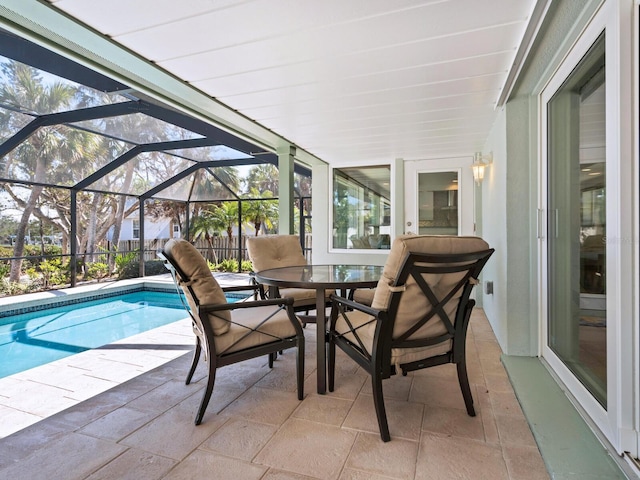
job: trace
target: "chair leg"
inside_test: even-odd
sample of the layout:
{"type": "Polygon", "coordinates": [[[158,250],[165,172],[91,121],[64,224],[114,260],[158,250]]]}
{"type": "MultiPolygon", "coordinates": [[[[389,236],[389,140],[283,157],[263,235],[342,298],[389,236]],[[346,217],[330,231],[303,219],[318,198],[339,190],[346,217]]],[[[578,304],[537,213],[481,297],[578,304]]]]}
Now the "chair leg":
{"type": "Polygon", "coordinates": [[[330,332],[328,336],[327,351],[327,388],[329,392],[333,392],[335,384],[335,375],[336,353],[336,347],[335,342],[333,337],[330,332]]]}
{"type": "Polygon", "coordinates": [[[195,425],[199,425],[201,423],[202,419],[211,397],[214,386],[215,381],[216,369],[216,363],[215,358],[209,358],[208,365],[208,370],[207,383],[203,397],[195,419],[195,425]]]}
{"type": "Polygon", "coordinates": [[[298,400],[303,400],[304,394],[304,360],[305,348],[304,337],[298,339],[297,352],[296,365],[297,387],[298,396],[298,400]]]}
{"type": "Polygon", "coordinates": [[[383,442],[387,442],[391,439],[387,420],[382,388],[382,380],[378,375],[372,374],[372,387],[374,403],[380,432],[380,435],[383,442]]]}
{"type": "Polygon", "coordinates": [[[466,366],[466,362],[464,360],[457,363],[457,370],[459,382],[462,393],[467,411],[468,415],[472,417],[476,415],[475,410],[473,404],[473,399],[469,383],[466,366]]]}
{"type": "Polygon", "coordinates": [[[188,373],[185,383],[187,385],[189,385],[197,366],[201,353],[202,348],[201,347],[200,339],[196,336],[196,344],[192,364],[188,373]]]}
{"type": "Polygon", "coordinates": [[[274,361],[277,354],[278,353],[269,353],[268,356],[268,364],[269,368],[273,368],[274,361]]]}

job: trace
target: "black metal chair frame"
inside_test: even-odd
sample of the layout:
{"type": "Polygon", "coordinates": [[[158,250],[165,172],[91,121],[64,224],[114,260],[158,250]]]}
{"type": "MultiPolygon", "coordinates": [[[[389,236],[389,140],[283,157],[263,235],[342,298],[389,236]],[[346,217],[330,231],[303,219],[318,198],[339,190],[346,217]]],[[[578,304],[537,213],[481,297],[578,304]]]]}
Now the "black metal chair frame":
{"type": "MultiPolygon", "coordinates": [[[[304,392],[304,353],[305,345],[304,334],[299,321],[296,317],[292,307],[293,299],[289,298],[282,298],[252,301],[241,301],[233,303],[217,304],[201,304],[190,283],[190,279],[175,262],[161,251],[157,251],[158,256],[163,260],[173,279],[177,290],[180,296],[188,294],[183,292],[181,287],[185,288],[197,306],[197,311],[193,312],[183,300],[183,304],[191,319],[193,328],[202,334],[196,334],[196,343],[192,363],[185,381],[186,386],[190,384],[202,352],[201,336],[205,339],[207,350],[209,354],[207,384],[195,420],[196,425],[200,424],[212,394],[214,386],[217,368],[236,363],[267,354],[270,369],[278,353],[292,347],[297,347],[296,368],[297,391],[299,400],[303,400],[304,392]],[[279,305],[281,310],[285,309],[296,332],[295,336],[281,338],[271,335],[274,341],[259,345],[228,353],[216,351],[213,329],[206,317],[208,313],[219,311],[240,309],[279,305]]],[[[257,285],[222,287],[223,292],[251,291],[255,295],[257,285]]],[[[233,322],[247,329],[247,336],[258,329],[274,315],[269,315],[255,329],[233,322]]],[[[231,345],[227,350],[242,340],[244,336],[231,345]]]]}
{"type": "Polygon", "coordinates": [[[475,416],[472,396],[467,374],[465,340],[470,317],[475,302],[470,295],[480,273],[495,249],[461,254],[431,254],[409,253],[405,258],[396,278],[391,286],[391,297],[388,310],[378,310],[342,297],[332,296],[333,303],[328,338],[328,389],[333,392],[335,380],[336,345],[371,375],[374,402],[381,438],[385,442],[391,439],[387,420],[381,381],[397,373],[395,365],[391,363],[392,349],[427,347],[451,340],[453,345],[447,353],[408,363],[399,365],[403,375],[410,371],[450,363],[456,363],[459,382],[468,415],[475,416]],[[411,276],[431,303],[431,309],[424,314],[421,319],[398,337],[392,338],[398,309],[403,299],[404,286],[411,276]],[[368,352],[358,335],[357,328],[348,319],[351,310],[355,310],[371,314],[376,325],[372,351],[368,352]],[[438,298],[422,276],[426,274],[445,274],[462,272],[463,276],[445,296],[438,298]],[[435,337],[408,338],[429,321],[437,317],[445,324],[448,333],[435,337]],[[446,313],[443,308],[461,288],[462,292],[453,321],[446,313]],[[340,334],[335,329],[338,315],[342,315],[351,331],[340,334]],[[345,333],[355,336],[356,344],[345,337],[345,333]]]}

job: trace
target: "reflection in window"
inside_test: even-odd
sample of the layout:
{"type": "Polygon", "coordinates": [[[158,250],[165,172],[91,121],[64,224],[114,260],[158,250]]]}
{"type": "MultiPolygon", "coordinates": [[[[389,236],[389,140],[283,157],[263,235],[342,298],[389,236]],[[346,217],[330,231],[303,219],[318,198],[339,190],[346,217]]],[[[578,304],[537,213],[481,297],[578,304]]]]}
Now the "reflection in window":
{"type": "Polygon", "coordinates": [[[424,235],[428,234],[435,235],[457,235],[459,222],[458,199],[458,174],[455,170],[450,172],[432,172],[418,173],[418,196],[419,234],[424,235]]]}
{"type": "Polygon", "coordinates": [[[548,102],[548,245],[548,346],[603,407],[607,407],[607,299],[606,284],[607,270],[606,247],[606,134],[607,130],[605,60],[605,38],[603,33],[548,102]]]}
{"type": "Polygon", "coordinates": [[[390,249],[390,166],[378,166],[376,167],[359,167],[334,169],[333,180],[333,248],[352,249],[390,249]]]}

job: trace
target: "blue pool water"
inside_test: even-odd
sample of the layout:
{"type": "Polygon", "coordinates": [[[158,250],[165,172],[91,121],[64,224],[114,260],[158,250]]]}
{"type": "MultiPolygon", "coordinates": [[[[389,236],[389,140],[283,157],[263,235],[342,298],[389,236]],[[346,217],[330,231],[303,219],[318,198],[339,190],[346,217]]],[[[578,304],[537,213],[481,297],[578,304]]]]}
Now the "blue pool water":
{"type": "Polygon", "coordinates": [[[0,378],[77,353],[104,345],[185,318],[187,314],[177,294],[151,291],[139,291],[120,295],[18,315],[0,318],[0,378]]]}

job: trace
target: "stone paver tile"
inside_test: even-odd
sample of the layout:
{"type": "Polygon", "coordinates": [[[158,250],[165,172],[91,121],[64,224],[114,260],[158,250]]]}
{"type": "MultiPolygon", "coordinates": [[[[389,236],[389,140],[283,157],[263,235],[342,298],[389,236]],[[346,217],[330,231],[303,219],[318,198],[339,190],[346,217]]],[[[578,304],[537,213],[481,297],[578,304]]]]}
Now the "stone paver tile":
{"type": "Polygon", "coordinates": [[[114,479],[123,480],[160,480],[176,465],[175,461],[135,449],[130,449],[85,479],[87,480],[110,480],[114,479]]]}
{"type": "Polygon", "coordinates": [[[338,426],[342,424],[352,406],[353,401],[323,395],[311,394],[306,397],[293,414],[293,417],[338,426]]]}
{"type": "Polygon", "coordinates": [[[128,407],[146,412],[152,411],[153,412],[161,413],[171,408],[184,399],[195,394],[201,394],[201,390],[202,386],[198,384],[185,385],[183,381],[173,380],[163,384],[143,395],[142,395],[128,403],[128,407]]]}
{"type": "Polygon", "coordinates": [[[44,448],[36,450],[19,462],[14,463],[0,471],[0,478],[13,479],[46,480],[58,479],[73,480],[79,480],[84,478],[125,451],[126,447],[110,442],[78,434],[72,433],[59,438],[44,448]]]}
{"type": "MultiPolygon", "coordinates": [[[[390,432],[392,439],[399,438],[403,438],[413,440],[418,440],[420,436],[420,428],[422,420],[424,406],[421,404],[389,399],[385,399],[385,404],[386,414],[390,432]]],[[[358,396],[344,422],[343,427],[364,431],[379,435],[379,428],[376,413],[372,396],[363,394],[358,396]]]]}
{"type": "Polygon", "coordinates": [[[447,479],[474,480],[508,480],[508,475],[501,447],[459,437],[447,437],[432,435],[424,435],[420,442],[415,480],[447,479]]]}
{"type": "Polygon", "coordinates": [[[297,392],[296,373],[295,364],[285,366],[276,362],[271,370],[255,384],[257,387],[266,388],[290,392],[297,392]]]}
{"type": "Polygon", "coordinates": [[[258,463],[278,469],[322,479],[337,479],[356,438],[356,433],[328,425],[299,419],[292,419],[287,422],[281,428],[254,459],[254,463],[258,463]]]}
{"type": "Polygon", "coordinates": [[[186,458],[166,476],[162,480],[191,480],[199,478],[203,479],[214,478],[217,480],[260,480],[268,469],[262,466],[248,463],[238,459],[231,458],[212,452],[201,450],[196,450],[186,458]]]}
{"type": "Polygon", "coordinates": [[[503,415],[497,414],[495,416],[501,443],[504,446],[511,445],[532,446],[537,446],[528,423],[524,417],[508,415],[503,415]]]}
{"type": "Polygon", "coordinates": [[[54,444],[58,439],[67,435],[73,431],[74,427],[63,422],[59,422],[52,419],[46,419],[46,420],[33,424],[3,439],[0,439],[0,469],[20,461],[37,450],[43,449],[54,444]]]}
{"type": "Polygon", "coordinates": [[[80,433],[106,439],[112,440],[116,442],[129,435],[144,425],[157,416],[156,412],[143,412],[139,410],[129,408],[125,406],[118,409],[90,423],[80,430],[80,433]]]}
{"type": "Polygon", "coordinates": [[[280,425],[286,421],[300,403],[295,392],[284,392],[268,389],[252,388],[231,403],[221,412],[229,416],[237,416],[258,422],[274,425],[280,425]]]}
{"type": "Polygon", "coordinates": [[[350,468],[345,468],[341,474],[338,480],[389,480],[390,477],[373,474],[369,472],[357,470],[350,468]]]}
{"type": "Polygon", "coordinates": [[[510,476],[510,480],[547,480],[550,478],[537,446],[517,446],[503,446],[504,456],[510,476]]]}
{"type": "Polygon", "coordinates": [[[431,406],[425,407],[422,426],[422,430],[449,436],[457,436],[469,438],[481,441],[485,440],[484,428],[481,416],[470,417],[467,412],[454,408],[431,406]]]}
{"type": "Polygon", "coordinates": [[[227,417],[220,415],[206,415],[199,426],[194,425],[194,417],[199,401],[193,396],[158,417],[152,422],[142,427],[120,441],[121,444],[133,447],[176,460],[181,460],[196,448],[223,424],[227,421],[227,417]]]}
{"type": "Polygon", "coordinates": [[[8,436],[17,431],[41,420],[42,417],[13,408],[0,405],[0,439],[8,436]]]}
{"type": "Polygon", "coordinates": [[[383,442],[378,435],[368,434],[360,434],[357,439],[346,463],[346,467],[364,471],[373,475],[380,475],[400,479],[414,479],[416,461],[418,453],[418,442],[395,438],[388,442],[383,442]]]}
{"type": "Polygon", "coordinates": [[[242,460],[251,461],[254,457],[264,446],[277,430],[276,426],[253,422],[239,418],[232,418],[209,437],[199,448],[220,453],[230,457],[234,457],[242,460]]]}
{"type": "Polygon", "coordinates": [[[270,469],[261,480],[315,480],[311,477],[304,475],[279,470],[275,469],[270,469]]]}
{"type": "MultiPolygon", "coordinates": [[[[410,401],[418,403],[422,403],[428,406],[438,406],[466,409],[458,381],[458,376],[455,374],[448,379],[442,378],[415,376],[410,396],[410,401]]],[[[476,392],[475,385],[471,384],[472,397],[476,398],[476,392]]],[[[475,406],[478,411],[478,406],[476,401],[475,406]]]]}
{"type": "Polygon", "coordinates": [[[485,437],[485,442],[492,444],[500,444],[500,439],[495,418],[495,414],[488,391],[484,388],[477,388],[477,394],[475,397],[476,403],[480,405],[480,411],[478,414],[482,419],[485,437]]]}
{"type": "MultiPolygon", "coordinates": [[[[383,380],[383,392],[384,398],[388,398],[407,401],[409,398],[409,392],[410,392],[414,376],[410,375],[405,376],[401,375],[392,375],[389,379],[383,380]]],[[[361,393],[372,394],[372,387],[370,379],[364,383],[361,393]]]]}
{"type": "Polygon", "coordinates": [[[489,395],[495,414],[506,415],[512,415],[524,418],[523,412],[515,394],[513,391],[507,392],[493,392],[489,391],[489,395]]]}
{"type": "MultiPolygon", "coordinates": [[[[326,395],[350,400],[354,400],[360,392],[367,381],[370,381],[370,376],[357,370],[354,372],[342,375],[339,375],[337,371],[334,386],[335,387],[333,392],[326,391],[326,395]]],[[[317,377],[315,372],[305,380],[305,392],[317,392],[317,377]]]]}

